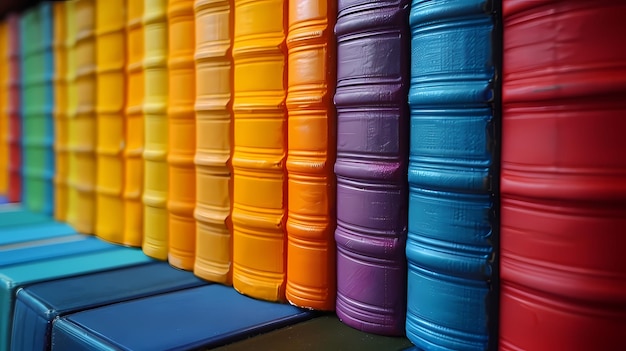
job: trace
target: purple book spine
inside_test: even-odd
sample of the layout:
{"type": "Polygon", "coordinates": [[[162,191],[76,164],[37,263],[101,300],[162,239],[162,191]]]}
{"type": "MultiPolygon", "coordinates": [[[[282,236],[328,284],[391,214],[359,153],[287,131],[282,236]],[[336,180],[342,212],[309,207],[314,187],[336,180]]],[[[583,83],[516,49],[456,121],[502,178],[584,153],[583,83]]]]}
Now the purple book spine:
{"type": "Polygon", "coordinates": [[[335,166],[337,181],[337,227],[335,235],[337,244],[337,315],[347,325],[367,332],[386,335],[404,335],[406,300],[406,269],[405,246],[407,230],[407,191],[406,174],[408,146],[408,113],[407,102],[409,61],[408,0],[376,1],[338,0],[338,17],[335,29],[338,45],[337,87],[335,96],[338,124],[337,160],[335,166]]]}

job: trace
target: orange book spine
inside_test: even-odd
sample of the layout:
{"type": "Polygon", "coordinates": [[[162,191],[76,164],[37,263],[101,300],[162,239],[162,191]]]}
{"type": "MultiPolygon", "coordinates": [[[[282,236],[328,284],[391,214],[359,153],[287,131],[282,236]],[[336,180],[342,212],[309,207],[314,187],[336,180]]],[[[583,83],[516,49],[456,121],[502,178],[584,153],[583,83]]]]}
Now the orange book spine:
{"type": "Polygon", "coordinates": [[[196,256],[194,273],[204,279],[232,286],[232,224],[230,220],[232,201],[232,183],[230,162],[232,149],[232,103],[231,94],[233,74],[231,49],[233,16],[232,0],[197,0],[195,4],[196,26],[196,52],[195,56],[196,72],[196,153],[195,157],[196,173],[196,256]]]}
{"type": "Polygon", "coordinates": [[[196,229],[194,215],[196,186],[194,158],[195,152],[195,114],[194,110],[195,94],[195,74],[194,57],[195,45],[194,4],[193,0],[169,0],[168,9],[169,41],[168,58],[169,86],[168,121],[169,145],[168,150],[169,184],[168,210],[169,214],[169,248],[168,259],[171,265],[181,269],[192,270],[194,266],[195,254],[196,229]]]}
{"type": "Polygon", "coordinates": [[[70,184],[75,190],[74,206],[68,214],[68,221],[79,232],[92,234],[94,230],[95,210],[95,178],[96,174],[95,155],[96,126],[95,111],[96,80],[95,73],[95,53],[94,8],[95,2],[91,0],[76,0],[74,6],[76,33],[75,51],[76,77],[75,83],[76,95],[76,108],[70,128],[69,133],[70,146],[75,158],[75,168],[70,180],[70,184]]]}
{"type": "Polygon", "coordinates": [[[125,11],[119,11],[125,7],[125,0],[101,0],[96,2],[96,70],[97,78],[96,101],[96,138],[97,142],[96,153],[96,209],[95,234],[105,240],[120,244],[124,243],[123,236],[123,229],[124,217],[122,198],[124,169],[123,170],[124,129],[125,91],[125,62],[126,58],[125,45],[125,11]]]}
{"type": "Polygon", "coordinates": [[[143,25],[142,21],[144,0],[127,0],[126,23],[126,50],[127,54],[126,65],[126,100],[125,123],[124,173],[123,198],[124,203],[123,244],[135,247],[141,246],[143,238],[143,207],[142,203],[143,183],[143,163],[142,156],[144,141],[144,121],[143,117],[144,83],[143,63],[144,41],[143,25]]]}
{"type": "Polygon", "coordinates": [[[54,192],[54,216],[56,220],[65,221],[67,213],[68,191],[67,187],[68,169],[68,143],[67,98],[67,79],[66,26],[66,15],[65,2],[57,2],[53,4],[54,28],[53,46],[54,58],[54,147],[55,155],[54,192]]]}
{"type": "Polygon", "coordinates": [[[160,260],[166,260],[168,255],[169,237],[168,238],[169,220],[167,207],[168,189],[168,166],[167,162],[168,142],[168,124],[167,120],[168,86],[167,54],[168,48],[167,0],[144,0],[143,26],[144,30],[144,57],[143,61],[144,77],[144,101],[143,105],[144,121],[144,149],[143,153],[144,167],[144,190],[143,194],[144,216],[143,221],[144,231],[143,250],[147,255],[160,260]]]}
{"type": "Polygon", "coordinates": [[[1,84],[0,93],[0,195],[6,195],[8,190],[9,160],[9,120],[7,112],[7,94],[8,78],[7,55],[7,25],[5,20],[0,23],[0,76],[1,84]]]}
{"type": "Polygon", "coordinates": [[[323,310],[333,310],[335,305],[336,287],[335,258],[336,254],[334,237],[335,217],[335,186],[333,169],[336,146],[335,113],[332,99],[336,79],[335,72],[335,45],[333,31],[336,14],[336,2],[324,0],[290,0],[289,13],[289,30],[287,38],[288,54],[288,92],[286,102],[288,113],[288,153],[286,165],[288,173],[288,217],[286,225],[288,239],[287,254],[288,258],[286,296],[290,303],[300,306],[323,310]]]}
{"type": "Polygon", "coordinates": [[[232,217],[234,241],[233,262],[233,286],[242,293],[260,299],[275,301],[285,300],[286,266],[286,244],[284,231],[286,203],[286,179],[284,165],[286,153],[286,121],[285,98],[286,94],[285,39],[287,0],[236,0],[233,52],[234,68],[234,152],[232,161],[234,178],[234,200],[232,217]]]}

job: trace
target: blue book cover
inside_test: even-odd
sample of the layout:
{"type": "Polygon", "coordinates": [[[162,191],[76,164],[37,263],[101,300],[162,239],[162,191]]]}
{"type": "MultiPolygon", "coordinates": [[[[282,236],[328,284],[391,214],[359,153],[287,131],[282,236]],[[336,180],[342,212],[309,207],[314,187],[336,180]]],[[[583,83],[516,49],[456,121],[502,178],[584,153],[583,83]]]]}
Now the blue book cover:
{"type": "Polygon", "coordinates": [[[290,305],[257,300],[243,295],[230,287],[215,284],[111,305],[66,316],[54,321],[52,335],[52,350],[151,350],[187,350],[215,347],[259,333],[286,326],[313,317],[313,312],[303,310],[290,305]]]}
{"type": "Polygon", "coordinates": [[[40,282],[81,275],[123,267],[146,263],[153,260],[143,254],[141,250],[115,246],[111,245],[111,249],[102,251],[64,257],[58,257],[45,260],[26,263],[4,267],[0,270],[0,351],[8,351],[10,346],[13,315],[16,293],[19,288],[40,282]]]}
{"type": "Polygon", "coordinates": [[[13,322],[13,326],[11,346],[11,350],[50,350],[50,338],[53,320],[57,317],[120,302],[206,285],[207,283],[194,276],[191,272],[187,272],[175,269],[165,262],[153,262],[148,264],[122,268],[75,277],[62,279],[32,285],[18,290],[13,322]]]}
{"type": "Polygon", "coordinates": [[[20,226],[40,223],[45,222],[50,222],[53,220],[50,216],[38,213],[34,213],[26,209],[20,204],[10,203],[0,204],[0,233],[5,228],[16,226],[20,226]]]}
{"type": "Polygon", "coordinates": [[[19,226],[13,226],[2,228],[0,226],[0,250],[6,250],[16,245],[30,242],[44,240],[71,235],[77,232],[70,226],[64,223],[52,221],[19,226]]]}

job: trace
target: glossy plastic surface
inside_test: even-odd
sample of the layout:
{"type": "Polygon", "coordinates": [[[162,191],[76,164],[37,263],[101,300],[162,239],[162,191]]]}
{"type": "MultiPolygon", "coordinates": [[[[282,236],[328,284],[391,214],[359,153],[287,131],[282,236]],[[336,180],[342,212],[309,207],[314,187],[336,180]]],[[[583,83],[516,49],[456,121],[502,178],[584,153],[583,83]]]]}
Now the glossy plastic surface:
{"type": "Polygon", "coordinates": [[[167,110],[169,85],[168,84],[167,56],[168,48],[167,0],[144,0],[143,12],[144,56],[143,60],[144,86],[143,116],[144,120],[144,145],[143,158],[144,162],[143,177],[144,182],[143,201],[144,208],[143,225],[144,229],[143,250],[148,256],[163,260],[167,259],[169,240],[169,219],[167,207],[168,189],[169,182],[168,175],[167,153],[168,149],[168,131],[167,110]]]}
{"type": "Polygon", "coordinates": [[[144,144],[144,121],[143,117],[144,87],[144,77],[143,62],[144,54],[143,10],[144,0],[126,0],[126,54],[126,94],[126,110],[125,121],[124,175],[123,198],[124,215],[123,244],[131,246],[141,246],[143,238],[143,206],[142,202],[143,186],[143,161],[142,156],[144,144]]]}
{"type": "Polygon", "coordinates": [[[335,29],[337,37],[337,87],[334,99],[337,110],[337,160],[334,168],[337,178],[337,228],[335,234],[337,246],[337,314],[344,323],[366,332],[391,335],[402,335],[404,331],[406,292],[406,261],[404,252],[407,226],[407,192],[406,171],[408,147],[408,111],[407,104],[409,51],[408,20],[408,1],[368,1],[342,0],[338,3],[338,17],[335,29]]]}
{"type": "Polygon", "coordinates": [[[126,0],[96,1],[95,22],[96,48],[96,74],[97,78],[96,99],[96,191],[95,234],[107,241],[123,244],[124,240],[123,230],[125,221],[123,203],[124,167],[123,153],[125,140],[124,115],[125,111],[126,85],[125,65],[126,61],[126,33],[125,28],[126,20],[125,11],[121,11],[125,6],[126,0]]]}
{"type": "Polygon", "coordinates": [[[409,98],[411,116],[410,159],[408,178],[410,184],[408,235],[406,252],[408,261],[407,336],[418,347],[427,350],[487,350],[490,342],[490,330],[495,330],[497,302],[493,289],[498,280],[494,277],[493,256],[494,216],[493,181],[497,173],[494,167],[495,144],[493,106],[495,70],[494,61],[494,16],[491,6],[484,0],[460,1],[413,1],[410,16],[412,39],[411,83],[409,98]]]}
{"type": "Polygon", "coordinates": [[[70,107],[69,144],[73,154],[70,158],[70,174],[69,185],[74,188],[70,195],[70,201],[67,220],[81,233],[93,234],[96,214],[95,201],[96,161],[95,153],[97,132],[95,111],[96,103],[96,66],[95,23],[95,0],[78,0],[73,4],[72,19],[68,19],[75,28],[75,43],[72,62],[75,66],[75,81],[67,83],[75,85],[70,93],[70,107]],[[74,111],[74,101],[76,106],[74,111]]]}
{"type": "Polygon", "coordinates": [[[336,149],[336,129],[335,110],[332,99],[336,82],[336,48],[333,30],[337,10],[335,1],[319,0],[291,1],[289,3],[289,32],[287,37],[288,57],[288,93],[286,101],[288,112],[288,154],[286,164],[288,175],[288,215],[286,227],[288,237],[287,252],[287,275],[286,296],[290,303],[300,306],[324,310],[334,310],[336,295],[336,248],[334,238],[336,203],[335,197],[336,189],[333,171],[336,149]]]}
{"type": "Polygon", "coordinates": [[[196,253],[194,273],[202,278],[228,285],[232,285],[232,230],[231,215],[232,196],[231,157],[233,136],[232,109],[232,83],[233,77],[231,43],[233,32],[233,4],[231,0],[196,0],[195,5],[196,51],[195,55],[196,73],[196,152],[195,156],[196,178],[196,205],[195,209],[196,227],[196,253]]]}
{"type": "Polygon", "coordinates": [[[286,207],[286,177],[284,164],[286,155],[286,120],[285,101],[287,84],[286,77],[286,48],[285,43],[287,15],[287,0],[239,0],[235,3],[235,15],[233,52],[234,66],[234,152],[232,161],[234,182],[234,200],[232,217],[234,241],[233,269],[233,285],[238,291],[253,297],[272,301],[285,299],[286,267],[285,215],[286,207]]]}
{"type": "Polygon", "coordinates": [[[193,270],[195,257],[196,225],[194,216],[196,187],[194,157],[196,148],[195,113],[194,108],[196,95],[195,90],[195,68],[194,63],[195,41],[195,31],[194,0],[169,0],[168,7],[168,31],[169,35],[168,62],[169,85],[168,102],[168,141],[169,193],[167,206],[169,215],[169,244],[168,261],[175,267],[187,270],[193,270]]]}
{"type": "Polygon", "coordinates": [[[53,4],[53,39],[54,69],[53,73],[54,89],[54,157],[55,161],[54,182],[54,218],[60,221],[65,221],[67,214],[68,192],[67,180],[69,175],[68,168],[68,130],[67,107],[67,73],[68,65],[66,44],[67,30],[67,24],[65,2],[57,2],[53,4]]]}
{"type": "Polygon", "coordinates": [[[504,1],[503,114],[501,194],[501,271],[500,350],[626,350],[626,261],[624,257],[626,218],[626,141],[624,137],[626,102],[626,47],[622,45],[625,32],[626,3],[613,1],[578,2],[562,1],[504,1]]]}

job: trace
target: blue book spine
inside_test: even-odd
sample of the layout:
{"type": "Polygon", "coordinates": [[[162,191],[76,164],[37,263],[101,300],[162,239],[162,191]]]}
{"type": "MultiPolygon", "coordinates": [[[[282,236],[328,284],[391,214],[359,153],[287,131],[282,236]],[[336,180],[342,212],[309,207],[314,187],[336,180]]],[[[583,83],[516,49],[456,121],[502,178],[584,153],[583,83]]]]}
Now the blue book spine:
{"type": "Polygon", "coordinates": [[[494,222],[495,201],[494,188],[497,135],[494,116],[495,58],[494,54],[495,16],[489,1],[485,0],[412,1],[410,16],[411,40],[411,76],[409,96],[410,115],[409,198],[408,236],[406,250],[408,263],[407,336],[417,347],[426,350],[487,350],[490,346],[496,295],[494,291],[494,232],[497,227],[494,222]]]}

